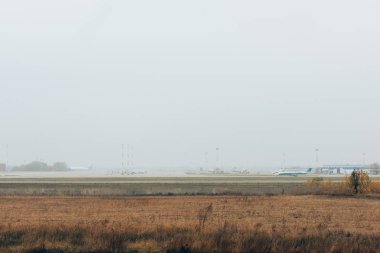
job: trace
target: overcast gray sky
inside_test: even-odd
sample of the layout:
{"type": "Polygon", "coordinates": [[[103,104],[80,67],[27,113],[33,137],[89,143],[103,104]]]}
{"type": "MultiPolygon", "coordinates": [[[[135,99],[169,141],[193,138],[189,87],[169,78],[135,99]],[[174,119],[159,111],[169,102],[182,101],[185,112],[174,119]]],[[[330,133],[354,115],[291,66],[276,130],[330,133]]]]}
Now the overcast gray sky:
{"type": "Polygon", "coordinates": [[[134,146],[135,165],[152,166],[202,166],[205,152],[210,152],[209,159],[213,161],[216,146],[221,148],[223,165],[279,166],[285,152],[288,164],[313,165],[315,147],[320,149],[321,163],[361,163],[364,151],[368,162],[380,161],[380,115],[380,2],[374,0],[350,1],[220,1],[124,1],[74,0],[56,1],[46,0],[24,1],[0,1],[0,161],[7,159],[11,165],[39,159],[46,161],[66,161],[71,165],[117,166],[121,164],[120,143],[129,143],[134,146]],[[8,156],[5,148],[8,143],[8,156]]]}

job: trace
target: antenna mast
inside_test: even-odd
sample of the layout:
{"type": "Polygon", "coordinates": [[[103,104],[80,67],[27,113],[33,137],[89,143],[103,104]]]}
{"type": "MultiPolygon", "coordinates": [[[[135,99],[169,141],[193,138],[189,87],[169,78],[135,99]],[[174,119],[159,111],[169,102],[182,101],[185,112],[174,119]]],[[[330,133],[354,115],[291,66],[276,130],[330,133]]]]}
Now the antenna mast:
{"type": "Polygon", "coordinates": [[[285,169],[286,167],[286,153],[283,153],[282,156],[283,160],[282,158],[282,169],[285,169]]]}
{"type": "Polygon", "coordinates": [[[362,154],[363,158],[362,162],[363,164],[363,168],[365,166],[366,162],[366,153],[364,153],[362,154]]]}
{"type": "Polygon", "coordinates": [[[315,150],[316,158],[315,163],[316,171],[317,173],[321,173],[322,172],[319,164],[319,148],[316,148],[315,150]]]}
{"type": "Polygon", "coordinates": [[[125,158],[126,160],[125,148],[125,144],[122,144],[121,147],[121,160],[122,160],[121,162],[122,170],[125,169],[126,165],[125,158]]]}
{"type": "Polygon", "coordinates": [[[216,148],[216,169],[220,169],[220,152],[219,154],[220,149],[218,148],[216,148]]]}

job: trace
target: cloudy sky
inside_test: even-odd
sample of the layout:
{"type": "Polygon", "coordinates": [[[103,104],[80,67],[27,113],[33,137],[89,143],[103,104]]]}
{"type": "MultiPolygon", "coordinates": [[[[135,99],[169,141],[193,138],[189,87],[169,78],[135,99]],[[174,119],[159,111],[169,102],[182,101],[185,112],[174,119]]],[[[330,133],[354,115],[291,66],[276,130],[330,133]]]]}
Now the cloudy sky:
{"type": "Polygon", "coordinates": [[[199,166],[204,164],[204,154],[208,151],[210,163],[215,161],[215,148],[220,147],[223,165],[246,166],[280,166],[285,152],[288,165],[314,165],[315,148],[320,148],[321,163],[361,163],[364,152],[368,162],[380,161],[380,115],[380,2],[375,0],[297,1],[221,1],[121,1],[77,0],[55,1],[48,0],[22,1],[15,0],[0,2],[0,160],[15,164],[36,160],[52,161],[67,161],[70,165],[121,166],[121,143],[129,143],[134,147],[135,164],[142,166],[199,166]]]}

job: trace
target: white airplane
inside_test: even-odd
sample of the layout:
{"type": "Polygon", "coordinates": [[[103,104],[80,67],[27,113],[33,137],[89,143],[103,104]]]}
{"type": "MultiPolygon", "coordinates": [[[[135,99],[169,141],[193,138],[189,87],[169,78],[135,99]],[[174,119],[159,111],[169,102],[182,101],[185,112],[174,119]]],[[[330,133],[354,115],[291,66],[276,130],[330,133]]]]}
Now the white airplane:
{"type": "Polygon", "coordinates": [[[278,171],[273,172],[273,175],[278,176],[294,176],[303,175],[311,173],[312,169],[313,168],[308,168],[306,169],[282,169],[278,171]]]}

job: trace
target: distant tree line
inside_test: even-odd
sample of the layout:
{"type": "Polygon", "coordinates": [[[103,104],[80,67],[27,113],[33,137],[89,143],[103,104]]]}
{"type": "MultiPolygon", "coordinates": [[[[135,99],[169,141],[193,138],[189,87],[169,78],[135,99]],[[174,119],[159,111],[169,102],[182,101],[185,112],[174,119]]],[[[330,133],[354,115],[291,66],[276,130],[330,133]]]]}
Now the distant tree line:
{"type": "Polygon", "coordinates": [[[370,165],[369,168],[370,173],[373,174],[377,175],[380,174],[380,165],[378,163],[374,163],[370,165]]]}
{"type": "Polygon", "coordinates": [[[52,165],[49,165],[43,162],[37,161],[36,161],[23,165],[14,167],[12,170],[15,171],[68,171],[70,170],[66,163],[64,162],[57,162],[52,165]]]}

